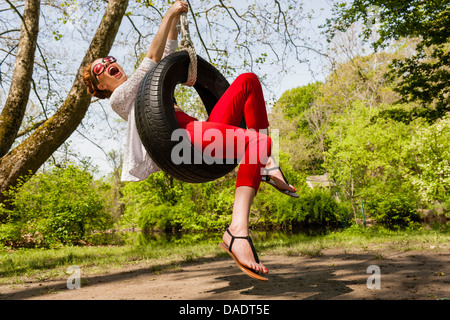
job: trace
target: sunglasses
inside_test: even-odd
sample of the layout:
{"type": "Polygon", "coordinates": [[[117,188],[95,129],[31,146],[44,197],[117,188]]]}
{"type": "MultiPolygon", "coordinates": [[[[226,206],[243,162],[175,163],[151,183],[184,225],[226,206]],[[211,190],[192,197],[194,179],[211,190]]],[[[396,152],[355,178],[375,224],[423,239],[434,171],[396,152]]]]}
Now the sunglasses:
{"type": "Polygon", "coordinates": [[[107,57],[102,58],[102,62],[100,62],[93,66],[92,71],[97,81],[97,85],[98,84],[98,80],[97,77],[101,75],[106,69],[106,68],[105,64],[107,63],[111,64],[116,62],[117,61],[116,58],[115,58],[111,56],[107,56],[107,57]]]}

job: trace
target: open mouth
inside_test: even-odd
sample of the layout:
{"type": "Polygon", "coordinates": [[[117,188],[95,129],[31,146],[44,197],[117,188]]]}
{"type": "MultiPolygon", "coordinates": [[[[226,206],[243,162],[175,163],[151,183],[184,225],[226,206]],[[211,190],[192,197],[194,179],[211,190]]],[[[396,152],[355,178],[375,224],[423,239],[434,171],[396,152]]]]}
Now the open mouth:
{"type": "Polygon", "coordinates": [[[111,66],[108,70],[109,75],[114,77],[120,74],[120,70],[115,66],[111,66]]]}

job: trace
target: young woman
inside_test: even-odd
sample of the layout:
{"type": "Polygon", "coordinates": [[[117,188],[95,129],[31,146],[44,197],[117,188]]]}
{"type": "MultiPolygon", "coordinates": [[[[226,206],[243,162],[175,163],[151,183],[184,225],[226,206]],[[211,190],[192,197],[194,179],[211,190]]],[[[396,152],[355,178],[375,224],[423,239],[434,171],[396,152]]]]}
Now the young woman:
{"type": "MultiPolygon", "coordinates": [[[[221,131],[232,130],[237,138],[246,143],[235,143],[235,139],[226,142],[225,148],[232,148],[237,156],[242,159],[237,176],[232,222],[223,235],[224,247],[240,266],[245,269],[249,275],[269,272],[259,261],[250,238],[248,229],[250,206],[263,179],[282,192],[294,197],[298,197],[295,188],[288,184],[280,169],[270,155],[271,147],[270,137],[258,131],[269,126],[264,98],[260,82],[253,73],[239,75],[215,106],[207,121],[199,123],[197,119],[191,117],[182,111],[180,106],[174,105],[180,128],[184,128],[189,132],[191,141],[196,147],[204,149],[211,142],[202,140],[204,131],[211,129],[217,129],[221,131]],[[244,115],[249,130],[237,128],[244,115]]],[[[188,12],[188,4],[181,0],[176,0],[165,15],[142,63],[129,79],[114,57],[99,58],[86,67],[83,77],[89,93],[99,98],[109,98],[112,109],[128,122],[127,135],[122,177],[122,181],[140,181],[145,179],[151,174],[159,170],[147,153],[140,140],[136,127],[133,104],[136,98],[139,85],[146,73],[154,67],[163,58],[177,49],[177,23],[181,12],[188,12]]]]}

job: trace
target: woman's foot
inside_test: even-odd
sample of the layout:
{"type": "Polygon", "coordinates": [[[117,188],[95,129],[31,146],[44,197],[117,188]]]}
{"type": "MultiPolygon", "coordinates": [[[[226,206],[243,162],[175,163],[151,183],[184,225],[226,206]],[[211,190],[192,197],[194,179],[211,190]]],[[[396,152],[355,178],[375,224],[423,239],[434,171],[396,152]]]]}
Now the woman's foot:
{"type": "Polygon", "coordinates": [[[266,165],[265,170],[266,173],[270,178],[276,185],[280,190],[288,191],[294,193],[297,191],[296,188],[291,185],[287,183],[280,169],[272,157],[270,157],[266,165]]]}
{"type": "Polygon", "coordinates": [[[255,271],[260,272],[263,274],[267,274],[269,272],[267,268],[261,263],[256,261],[253,253],[252,248],[248,240],[240,237],[248,237],[248,230],[244,230],[234,229],[231,227],[227,229],[231,232],[225,231],[222,239],[223,239],[224,244],[230,247],[232,237],[230,233],[235,236],[232,246],[231,250],[234,255],[239,262],[244,266],[255,271]]]}

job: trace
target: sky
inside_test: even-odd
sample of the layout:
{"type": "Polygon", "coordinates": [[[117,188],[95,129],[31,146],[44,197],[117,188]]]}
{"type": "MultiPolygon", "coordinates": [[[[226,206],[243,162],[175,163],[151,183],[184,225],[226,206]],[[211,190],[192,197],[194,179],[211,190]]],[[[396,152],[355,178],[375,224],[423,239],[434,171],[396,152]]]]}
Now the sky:
{"type": "MultiPolygon", "coordinates": [[[[294,67],[283,79],[280,83],[280,85],[276,90],[276,96],[279,98],[284,91],[313,82],[318,81],[316,80],[322,81],[326,75],[324,73],[323,62],[318,54],[311,52],[309,56],[304,58],[311,60],[311,65],[293,62],[294,67]]],[[[324,38],[320,33],[319,26],[324,24],[326,19],[331,17],[331,5],[330,1],[324,0],[304,0],[306,11],[312,10],[316,13],[316,18],[312,20],[312,24],[310,29],[311,35],[317,37],[317,42],[321,42],[319,46],[326,46],[324,38]]]]}

